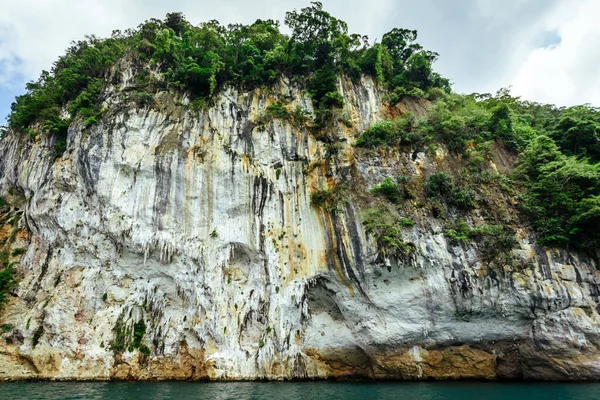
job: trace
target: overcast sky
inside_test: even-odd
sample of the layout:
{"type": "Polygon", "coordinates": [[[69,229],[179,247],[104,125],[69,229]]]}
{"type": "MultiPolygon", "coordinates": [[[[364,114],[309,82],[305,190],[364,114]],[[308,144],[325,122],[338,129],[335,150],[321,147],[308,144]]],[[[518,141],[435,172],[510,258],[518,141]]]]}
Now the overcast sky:
{"type": "MultiPolygon", "coordinates": [[[[453,82],[454,90],[462,93],[489,92],[511,85],[513,94],[520,95],[525,99],[562,105],[589,103],[600,106],[600,24],[595,22],[600,13],[600,0],[323,0],[324,8],[335,16],[347,22],[351,33],[367,34],[372,41],[396,26],[419,30],[419,41],[425,48],[441,53],[435,69],[453,82]]],[[[193,24],[217,18],[224,24],[235,22],[251,23],[258,18],[271,18],[283,21],[285,11],[306,6],[309,1],[252,0],[0,0],[0,126],[16,95],[24,92],[24,82],[37,78],[42,69],[50,69],[53,61],[62,54],[72,40],[82,39],[85,34],[108,36],[115,29],[134,27],[150,17],[162,18],[167,12],[182,11],[193,24]]]]}

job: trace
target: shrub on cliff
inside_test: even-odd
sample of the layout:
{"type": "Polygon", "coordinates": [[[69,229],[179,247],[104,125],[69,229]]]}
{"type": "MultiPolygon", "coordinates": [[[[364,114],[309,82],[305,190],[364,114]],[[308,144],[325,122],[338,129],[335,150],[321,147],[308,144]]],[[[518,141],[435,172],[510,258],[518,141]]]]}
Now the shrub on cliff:
{"type": "Polygon", "coordinates": [[[42,325],[41,324],[35,332],[32,338],[32,347],[36,347],[40,340],[44,332],[44,329],[42,325]]]}
{"type": "Polygon", "coordinates": [[[429,176],[425,185],[427,195],[434,198],[443,197],[449,196],[453,189],[453,182],[452,177],[445,173],[440,171],[434,173],[429,176]]]}
{"type": "Polygon", "coordinates": [[[483,257],[487,261],[509,262],[511,258],[511,251],[517,244],[514,232],[508,228],[502,225],[486,224],[471,228],[464,220],[458,220],[453,223],[452,228],[445,230],[445,236],[455,245],[472,241],[477,243],[483,257]]]}
{"type": "Polygon", "coordinates": [[[475,208],[477,205],[477,199],[478,197],[476,191],[471,188],[456,188],[452,191],[450,199],[450,203],[459,208],[467,210],[475,208]]]}
{"type": "Polygon", "coordinates": [[[399,135],[395,131],[392,122],[386,120],[378,122],[363,132],[356,142],[356,146],[361,147],[377,147],[385,145],[393,145],[397,140],[399,135]]]}
{"type": "Polygon", "coordinates": [[[339,184],[330,189],[318,190],[311,192],[311,205],[318,208],[326,206],[329,211],[333,212],[340,211],[342,204],[347,202],[348,200],[346,196],[346,193],[348,189],[346,185],[339,184]]]}
{"type": "Polygon", "coordinates": [[[373,195],[377,196],[381,196],[393,203],[398,203],[400,199],[400,194],[398,185],[389,177],[386,177],[381,184],[375,186],[370,190],[373,195]]]}
{"type": "Polygon", "coordinates": [[[362,216],[362,221],[367,233],[372,235],[376,239],[379,250],[386,256],[402,257],[410,254],[417,248],[413,243],[407,242],[403,239],[402,230],[414,226],[413,222],[407,218],[394,215],[384,205],[364,210],[362,216]]]}
{"type": "Polygon", "coordinates": [[[142,355],[147,356],[151,354],[151,349],[142,341],[146,333],[147,327],[143,319],[141,319],[133,324],[133,327],[128,327],[126,323],[123,322],[123,316],[119,316],[113,329],[113,338],[110,343],[110,347],[113,352],[118,353],[124,352],[126,350],[132,352],[137,349],[142,355]]]}
{"type": "Polygon", "coordinates": [[[410,147],[414,149],[421,149],[423,145],[430,141],[433,137],[431,127],[425,120],[415,118],[410,112],[392,120],[384,120],[376,123],[361,133],[355,144],[358,147],[371,148],[393,146],[403,146],[410,147]]]}

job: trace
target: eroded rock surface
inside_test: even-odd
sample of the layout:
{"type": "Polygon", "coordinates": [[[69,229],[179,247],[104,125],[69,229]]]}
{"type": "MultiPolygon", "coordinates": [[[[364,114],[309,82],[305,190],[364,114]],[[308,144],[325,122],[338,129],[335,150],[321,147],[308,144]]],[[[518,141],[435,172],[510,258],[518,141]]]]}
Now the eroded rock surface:
{"type": "MultiPolygon", "coordinates": [[[[0,379],[293,379],[311,378],[446,379],[473,378],[597,379],[600,375],[599,275],[594,261],[583,254],[540,248],[528,227],[521,223],[510,196],[490,196],[517,228],[518,247],[512,251],[514,263],[486,263],[476,243],[454,244],[444,234],[444,226],[454,215],[434,219],[430,211],[413,203],[405,206],[406,216],[416,223],[401,233],[415,249],[406,256],[386,256],[362,224],[362,211],[373,204],[367,189],[402,171],[420,180],[441,165],[457,163],[442,145],[432,154],[389,150],[367,151],[354,148],[355,134],[382,119],[403,112],[423,113],[427,105],[408,100],[392,110],[383,105],[383,95],[367,77],[359,83],[339,81],[345,100],[344,123],[337,121],[319,141],[308,127],[280,119],[260,120],[267,106],[281,97],[312,113],[311,102],[301,91],[282,83],[272,89],[244,92],[229,88],[219,93],[209,109],[195,113],[185,106],[186,100],[166,93],[156,95],[154,108],[138,109],[120,100],[119,93],[128,86],[127,80],[105,92],[106,114],[91,128],[78,123],[69,130],[67,152],[60,158],[54,157],[52,137],[39,137],[35,143],[15,133],[0,141],[0,191],[10,204],[5,215],[20,213],[17,240],[5,245],[9,250],[26,247],[26,253],[14,258],[20,282],[0,315],[0,323],[7,327],[0,338],[0,379]],[[332,188],[340,182],[349,186],[347,197],[335,210],[311,205],[311,192],[332,188]],[[340,143],[333,154],[331,142],[340,143]]],[[[483,218],[476,209],[469,217],[474,225],[483,218]]],[[[502,169],[510,168],[511,159],[503,155],[502,169]]],[[[0,227],[5,238],[13,229],[0,227]]]]}

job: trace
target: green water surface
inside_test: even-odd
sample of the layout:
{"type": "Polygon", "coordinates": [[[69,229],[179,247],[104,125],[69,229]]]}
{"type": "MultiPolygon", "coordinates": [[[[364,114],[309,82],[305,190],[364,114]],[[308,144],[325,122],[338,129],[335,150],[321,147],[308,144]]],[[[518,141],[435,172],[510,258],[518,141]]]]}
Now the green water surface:
{"type": "Polygon", "coordinates": [[[521,400],[550,399],[573,400],[600,399],[600,383],[503,383],[457,382],[444,383],[434,382],[372,383],[297,382],[275,383],[256,383],[252,382],[232,383],[206,383],[172,382],[149,383],[144,382],[19,382],[17,383],[0,383],[0,400],[37,399],[211,399],[264,399],[281,400],[304,399],[390,399],[409,400],[416,399],[439,400],[494,400],[498,399],[521,400]]]}

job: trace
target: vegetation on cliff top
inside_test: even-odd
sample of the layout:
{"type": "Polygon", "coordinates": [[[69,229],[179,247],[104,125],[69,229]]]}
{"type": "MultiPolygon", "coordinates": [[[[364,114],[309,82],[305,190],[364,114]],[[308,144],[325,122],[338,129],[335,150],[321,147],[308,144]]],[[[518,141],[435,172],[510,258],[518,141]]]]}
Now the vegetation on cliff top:
{"type": "MultiPolygon", "coordinates": [[[[321,3],[314,2],[308,7],[286,13],[285,22],[291,32],[290,36],[280,33],[279,22],[271,20],[258,20],[251,25],[233,24],[225,26],[214,20],[193,27],[180,13],[169,13],[164,20],[151,19],[138,27],[124,32],[115,31],[110,38],[102,39],[92,36],[75,43],[55,63],[51,71],[44,71],[38,80],[27,84],[27,94],[17,97],[8,120],[10,128],[17,130],[31,129],[32,124],[39,123],[42,131],[62,135],[66,132],[71,118],[81,115],[93,122],[98,113],[103,87],[119,60],[127,58],[136,68],[137,100],[142,103],[151,101],[151,92],[167,88],[176,88],[188,93],[195,101],[195,105],[202,105],[222,86],[228,82],[250,88],[275,82],[282,76],[287,76],[305,87],[315,103],[317,125],[329,120],[331,107],[340,107],[344,101],[336,88],[337,74],[345,74],[357,80],[361,74],[372,74],[381,85],[388,85],[391,91],[427,90],[435,86],[450,91],[449,81],[432,71],[431,65],[437,57],[436,53],[425,51],[416,41],[417,31],[395,29],[385,34],[380,43],[370,44],[365,36],[349,34],[347,25],[322,9],[321,3]]],[[[35,137],[36,131],[28,131],[35,137]]]]}
{"type": "MultiPolygon", "coordinates": [[[[449,81],[433,71],[431,66],[439,54],[424,49],[416,41],[417,31],[396,28],[385,34],[380,41],[370,44],[365,36],[349,33],[346,23],[324,11],[320,2],[313,2],[308,7],[286,13],[284,21],[291,34],[283,34],[276,20],[258,20],[251,25],[233,24],[225,26],[214,20],[193,26],[179,13],[168,14],[164,20],[151,19],[134,29],[113,32],[110,38],[102,39],[92,36],[75,43],[55,63],[51,71],[43,71],[38,81],[26,84],[27,92],[14,101],[8,121],[10,130],[26,132],[33,139],[41,133],[53,135],[57,155],[65,151],[67,130],[73,119],[80,118],[87,126],[95,123],[101,114],[103,90],[126,68],[133,68],[135,89],[127,94],[140,106],[152,105],[154,92],[175,90],[188,94],[193,108],[202,108],[224,84],[233,84],[248,89],[271,84],[285,77],[306,90],[313,100],[315,112],[313,126],[324,130],[332,120],[335,109],[344,104],[336,85],[339,74],[358,81],[362,75],[369,75],[389,92],[388,102],[392,105],[406,96],[427,97],[433,102],[425,117],[417,118],[409,113],[390,121],[381,121],[361,134],[355,144],[360,147],[407,147],[413,150],[434,149],[436,142],[444,142],[448,149],[464,159],[468,173],[484,177],[484,166],[492,157],[494,143],[501,143],[519,157],[511,185],[516,191],[521,209],[529,216],[543,244],[598,249],[600,212],[600,110],[590,106],[563,108],[519,100],[503,89],[494,96],[475,94],[465,96],[451,93],[449,81]]],[[[477,194],[473,187],[458,187],[439,174],[430,176],[426,189],[432,203],[446,202],[464,211],[477,205],[477,194]]],[[[264,118],[284,118],[299,124],[309,117],[301,110],[291,111],[278,102],[266,111],[264,118]]],[[[390,180],[374,188],[374,194],[396,203],[410,194],[398,192],[397,184],[390,180]]],[[[325,202],[324,192],[312,199],[314,203],[325,202]]]]}

